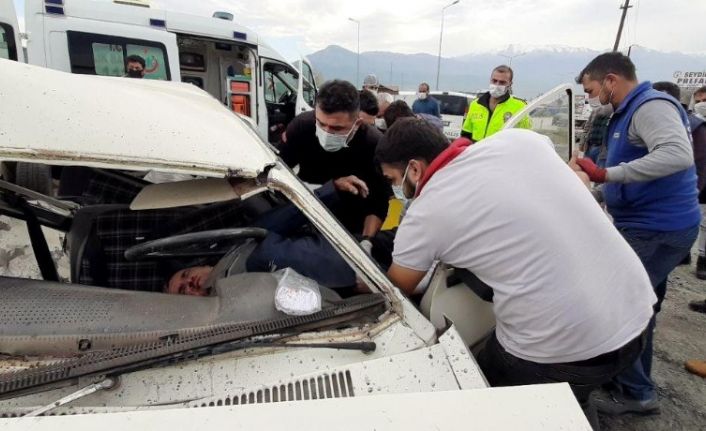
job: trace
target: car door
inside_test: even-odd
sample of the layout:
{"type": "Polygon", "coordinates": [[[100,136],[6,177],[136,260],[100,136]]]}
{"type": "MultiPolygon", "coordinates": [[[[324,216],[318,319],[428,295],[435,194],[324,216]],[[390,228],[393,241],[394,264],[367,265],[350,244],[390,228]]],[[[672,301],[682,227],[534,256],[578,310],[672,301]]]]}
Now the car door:
{"type": "Polygon", "coordinates": [[[539,97],[529,102],[525,108],[510,119],[505,125],[503,129],[518,127],[525,118],[529,118],[531,125],[531,130],[549,137],[552,141],[556,151],[562,159],[568,162],[571,156],[575,140],[575,110],[573,84],[563,84],[558,86],[539,97]]]}
{"type": "Polygon", "coordinates": [[[20,31],[14,5],[13,0],[0,0],[0,59],[4,59],[25,62],[24,55],[19,36],[20,31]]]}
{"type": "Polygon", "coordinates": [[[297,79],[299,74],[287,65],[283,63],[275,61],[266,61],[263,67],[263,92],[267,111],[268,125],[268,141],[272,143],[277,142],[289,123],[297,114],[296,107],[296,103],[298,96],[296,91],[297,79]]]}
{"type": "Polygon", "coordinates": [[[301,72],[298,77],[296,108],[297,114],[312,110],[314,105],[317,92],[317,90],[311,64],[306,59],[302,58],[300,62],[300,66],[301,72]]]}

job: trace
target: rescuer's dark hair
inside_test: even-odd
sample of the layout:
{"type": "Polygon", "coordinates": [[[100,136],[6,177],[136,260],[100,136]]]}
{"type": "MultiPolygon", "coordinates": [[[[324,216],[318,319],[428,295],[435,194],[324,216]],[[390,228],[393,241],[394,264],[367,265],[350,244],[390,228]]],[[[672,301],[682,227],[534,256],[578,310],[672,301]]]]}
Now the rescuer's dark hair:
{"type": "Polygon", "coordinates": [[[605,78],[607,74],[613,74],[621,76],[629,80],[633,81],[637,80],[635,65],[632,62],[628,56],[618,52],[610,52],[599,55],[595,58],[581,71],[576,79],[576,83],[582,83],[584,77],[596,81],[601,81],[605,78]]]}
{"type": "Polygon", "coordinates": [[[352,116],[357,116],[360,108],[360,99],[358,90],[348,81],[340,80],[331,80],[323,84],[319,90],[316,100],[316,104],[325,114],[332,114],[342,112],[348,113],[352,116]]]}
{"type": "Polygon", "coordinates": [[[376,158],[378,162],[392,165],[403,170],[411,159],[421,159],[430,163],[449,146],[449,141],[439,129],[429,124],[426,120],[414,117],[409,118],[400,118],[388,129],[378,145],[376,151],[376,158]]]}

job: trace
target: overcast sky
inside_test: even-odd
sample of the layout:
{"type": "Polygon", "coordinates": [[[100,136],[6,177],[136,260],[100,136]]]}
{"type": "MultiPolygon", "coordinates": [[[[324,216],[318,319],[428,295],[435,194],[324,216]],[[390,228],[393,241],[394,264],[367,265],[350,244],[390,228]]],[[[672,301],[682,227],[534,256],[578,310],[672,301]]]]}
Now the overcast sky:
{"type": "MultiPolygon", "coordinates": [[[[266,0],[151,0],[155,6],[209,16],[216,10],[234,12],[237,21],[255,31],[289,59],[295,59],[300,54],[308,54],[334,43],[356,51],[356,24],[347,19],[351,17],[361,21],[360,51],[384,50],[405,53],[438,53],[441,9],[453,0],[266,0]]],[[[621,0],[461,0],[446,10],[443,56],[456,56],[473,52],[502,50],[511,44],[527,46],[559,45],[604,50],[612,47],[619,22],[621,0]]],[[[621,46],[633,44],[664,51],[706,52],[706,0],[632,0],[633,8],[629,11],[621,46]]],[[[14,0],[21,14],[23,0],[14,0]]]]}

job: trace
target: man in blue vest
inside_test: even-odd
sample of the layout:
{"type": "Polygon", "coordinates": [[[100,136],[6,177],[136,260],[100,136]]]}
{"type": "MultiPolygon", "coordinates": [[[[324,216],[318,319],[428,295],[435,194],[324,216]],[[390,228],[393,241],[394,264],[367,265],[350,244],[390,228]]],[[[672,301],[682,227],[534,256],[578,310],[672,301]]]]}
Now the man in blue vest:
{"type": "MultiPolygon", "coordinates": [[[[658,299],[655,309],[655,317],[665,296],[667,276],[689,252],[697,237],[700,215],[697,197],[697,180],[687,114],[678,101],[663,93],[653,89],[650,82],[638,83],[634,65],[628,57],[620,53],[613,52],[600,55],[588,64],[577,79],[591,99],[602,104],[611,104],[615,110],[607,131],[608,156],[605,168],[599,167],[589,158],[576,159],[576,169],[582,169],[594,183],[604,183],[603,193],[606,205],[615,225],[640,258],[647,272],[658,299]]],[[[595,400],[598,410],[608,414],[638,413],[651,415],[660,411],[654,383],[650,377],[652,361],[652,339],[655,323],[654,316],[648,331],[648,341],[640,358],[614,379],[615,387],[608,396],[595,400]]]]}

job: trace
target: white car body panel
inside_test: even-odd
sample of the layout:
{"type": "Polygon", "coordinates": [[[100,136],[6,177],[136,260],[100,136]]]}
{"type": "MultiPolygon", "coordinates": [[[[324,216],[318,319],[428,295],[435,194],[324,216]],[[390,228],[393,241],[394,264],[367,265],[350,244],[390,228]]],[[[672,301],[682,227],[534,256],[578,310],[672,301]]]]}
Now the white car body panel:
{"type": "Polygon", "coordinates": [[[10,431],[53,431],[61,428],[79,431],[139,429],[159,431],[186,430],[216,430],[225,428],[244,431],[286,429],[318,431],[331,430],[349,431],[370,430],[410,431],[483,429],[489,431],[521,430],[554,431],[564,430],[591,431],[589,425],[566,384],[423,393],[391,394],[361,397],[188,409],[178,409],[70,416],[8,419],[2,422],[3,429],[10,431]]]}

